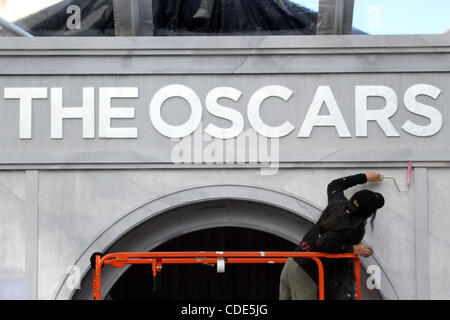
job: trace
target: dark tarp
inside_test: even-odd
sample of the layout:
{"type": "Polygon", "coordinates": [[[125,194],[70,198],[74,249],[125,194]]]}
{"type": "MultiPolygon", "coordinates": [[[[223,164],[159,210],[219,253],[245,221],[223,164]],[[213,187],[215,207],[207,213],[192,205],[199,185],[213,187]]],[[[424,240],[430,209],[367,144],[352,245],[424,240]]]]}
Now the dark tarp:
{"type": "MultiPolygon", "coordinates": [[[[154,35],[158,36],[177,35],[266,34],[315,34],[317,13],[286,0],[153,0],[154,35]]],[[[20,27],[36,36],[115,36],[113,4],[113,0],[98,0],[94,1],[78,0],[66,0],[14,22],[20,27]],[[81,10],[81,30],[69,30],[66,24],[70,14],[65,11],[71,5],[78,5],[81,10]]]]}
{"type": "MultiPolygon", "coordinates": [[[[146,12],[140,14],[141,29],[138,35],[172,36],[213,35],[283,35],[296,34],[315,35],[318,13],[287,0],[140,0],[141,2],[152,1],[152,7],[153,17],[146,12]],[[154,30],[144,30],[143,26],[153,26],[154,30]]],[[[35,36],[115,36],[114,11],[113,0],[65,0],[13,23],[35,36]],[[81,29],[68,30],[67,21],[71,14],[67,12],[67,8],[72,5],[77,5],[81,11],[81,29]]],[[[353,33],[363,33],[353,28],[353,33]]]]}
{"type": "Polygon", "coordinates": [[[93,1],[79,0],[65,0],[31,15],[14,22],[18,26],[35,36],[115,36],[113,8],[113,4],[112,0],[97,0],[93,1]],[[69,30],[66,24],[68,19],[72,14],[67,12],[67,8],[72,5],[77,5],[81,11],[81,18],[80,29],[69,30]]]}
{"type": "Polygon", "coordinates": [[[310,35],[315,34],[317,13],[296,4],[288,0],[153,0],[155,35],[196,35],[221,34],[225,35],[240,34],[305,34],[310,35]]]}

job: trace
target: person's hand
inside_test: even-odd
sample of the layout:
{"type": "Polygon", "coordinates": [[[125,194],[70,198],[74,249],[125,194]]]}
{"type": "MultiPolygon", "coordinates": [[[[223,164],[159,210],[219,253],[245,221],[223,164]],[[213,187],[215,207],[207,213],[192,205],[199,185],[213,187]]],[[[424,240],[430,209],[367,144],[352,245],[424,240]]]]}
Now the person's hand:
{"type": "Polygon", "coordinates": [[[380,173],[370,171],[366,173],[366,177],[368,182],[377,182],[382,180],[382,177],[380,173]]]}
{"type": "Polygon", "coordinates": [[[358,255],[365,257],[368,257],[372,255],[373,254],[373,250],[370,246],[363,244],[359,244],[357,245],[353,245],[353,252],[358,255]]]}

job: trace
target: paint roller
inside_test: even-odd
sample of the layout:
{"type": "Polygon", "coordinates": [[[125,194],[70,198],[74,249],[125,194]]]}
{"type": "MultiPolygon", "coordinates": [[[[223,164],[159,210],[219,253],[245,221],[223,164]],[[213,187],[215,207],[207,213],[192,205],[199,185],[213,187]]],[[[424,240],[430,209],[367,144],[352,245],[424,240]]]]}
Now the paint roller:
{"type": "Polygon", "coordinates": [[[401,190],[395,178],[391,176],[381,176],[382,180],[387,179],[389,179],[393,181],[399,193],[400,192],[408,192],[409,190],[409,186],[411,182],[411,177],[412,165],[412,161],[408,162],[407,180],[408,189],[406,190],[401,190]]]}

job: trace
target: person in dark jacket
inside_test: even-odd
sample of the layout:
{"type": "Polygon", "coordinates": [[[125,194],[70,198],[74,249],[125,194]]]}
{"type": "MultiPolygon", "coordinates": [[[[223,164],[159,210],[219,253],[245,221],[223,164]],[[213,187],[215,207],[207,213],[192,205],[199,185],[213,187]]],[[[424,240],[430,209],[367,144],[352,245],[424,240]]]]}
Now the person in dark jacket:
{"type": "MultiPolygon", "coordinates": [[[[371,218],[372,229],[377,210],[384,206],[384,199],[381,194],[368,190],[357,191],[349,200],[345,197],[344,190],[359,184],[382,181],[381,174],[374,172],[368,172],[349,176],[334,180],[327,186],[328,204],[316,224],[308,231],[295,250],[305,252],[354,253],[366,257],[370,256],[373,252],[372,247],[360,243],[364,236],[367,218],[371,218]]],[[[281,273],[279,300],[315,300],[318,296],[318,274],[316,262],[309,258],[288,258],[281,273]]],[[[353,299],[353,264],[351,259],[321,259],[324,267],[325,293],[325,298],[335,300],[348,300],[353,299]]]]}

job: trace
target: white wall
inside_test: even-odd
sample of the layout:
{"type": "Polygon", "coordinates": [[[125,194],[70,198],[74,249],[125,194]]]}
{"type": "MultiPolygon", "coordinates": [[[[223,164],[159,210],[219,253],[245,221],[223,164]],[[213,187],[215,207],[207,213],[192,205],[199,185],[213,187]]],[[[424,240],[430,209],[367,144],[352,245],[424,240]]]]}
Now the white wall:
{"type": "MultiPolygon", "coordinates": [[[[109,171],[40,171],[39,175],[38,276],[38,299],[52,299],[65,276],[69,266],[73,264],[93,241],[112,224],[134,208],[152,198],[192,186],[208,184],[240,184],[254,186],[262,186],[292,194],[305,199],[322,209],[326,204],[326,186],[332,179],[369,170],[365,169],[281,169],[275,176],[263,176],[255,169],[125,170],[109,171]]],[[[407,192],[399,193],[391,179],[382,182],[363,185],[382,193],[386,200],[386,205],[378,214],[374,233],[368,226],[365,240],[374,247],[377,260],[388,276],[400,299],[415,299],[415,252],[414,181],[407,192]]],[[[445,192],[434,189],[445,190],[443,175],[449,174],[449,170],[430,171],[430,274],[431,298],[449,298],[445,285],[448,259],[450,255],[445,238],[449,236],[446,226],[450,219],[445,219],[445,202],[445,192]]],[[[2,189],[0,195],[5,200],[0,213],[8,223],[0,225],[2,239],[6,239],[1,248],[3,254],[12,254],[10,262],[3,262],[2,271],[13,268],[24,272],[25,241],[25,230],[23,218],[24,206],[23,173],[18,172],[2,173],[2,189]]],[[[407,190],[405,169],[379,169],[385,176],[395,176],[400,188],[407,190]]],[[[347,190],[348,197],[363,186],[347,190]]]]}

